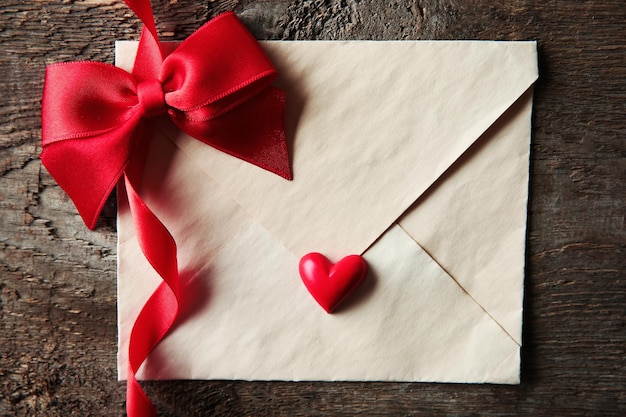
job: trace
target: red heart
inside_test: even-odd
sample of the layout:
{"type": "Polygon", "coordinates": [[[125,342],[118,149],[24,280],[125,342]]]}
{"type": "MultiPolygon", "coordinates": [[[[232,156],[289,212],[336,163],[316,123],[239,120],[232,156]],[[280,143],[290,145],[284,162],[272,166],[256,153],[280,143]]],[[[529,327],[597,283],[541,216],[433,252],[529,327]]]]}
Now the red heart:
{"type": "Polygon", "coordinates": [[[364,280],[367,274],[367,263],[360,255],[353,255],[347,256],[335,264],[332,264],[324,255],[317,253],[309,253],[301,258],[299,266],[300,275],[304,284],[310,293],[322,308],[329,314],[355,290],[364,280]]]}

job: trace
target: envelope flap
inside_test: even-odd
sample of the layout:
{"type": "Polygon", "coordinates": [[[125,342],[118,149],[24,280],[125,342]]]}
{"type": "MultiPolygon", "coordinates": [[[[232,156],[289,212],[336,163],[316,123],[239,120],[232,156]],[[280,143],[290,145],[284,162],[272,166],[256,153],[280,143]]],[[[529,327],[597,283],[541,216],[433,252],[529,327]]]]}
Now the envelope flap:
{"type": "Polygon", "coordinates": [[[287,92],[287,132],[291,139],[294,179],[290,182],[213,150],[182,134],[178,134],[177,144],[256,219],[297,256],[312,251],[321,251],[333,257],[362,252],[391,225],[537,78],[535,42],[347,41],[343,42],[263,42],[264,46],[281,74],[279,82],[287,92]]]}
{"type": "Polygon", "coordinates": [[[456,281],[519,345],[522,341],[522,312],[529,171],[529,160],[531,125],[532,92],[531,88],[473,145],[472,149],[461,157],[452,169],[439,179],[398,222],[402,229],[433,257],[456,281]]]}

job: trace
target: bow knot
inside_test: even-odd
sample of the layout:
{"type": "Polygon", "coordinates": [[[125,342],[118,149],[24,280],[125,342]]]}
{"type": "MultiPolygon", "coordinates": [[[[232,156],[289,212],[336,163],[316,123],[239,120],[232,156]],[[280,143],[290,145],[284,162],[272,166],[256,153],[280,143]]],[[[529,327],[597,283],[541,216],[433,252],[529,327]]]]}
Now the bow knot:
{"type": "Polygon", "coordinates": [[[151,79],[151,80],[140,82],[137,87],[137,94],[144,117],[149,118],[157,116],[166,112],[166,104],[162,85],[160,81],[156,79],[151,79]]]}

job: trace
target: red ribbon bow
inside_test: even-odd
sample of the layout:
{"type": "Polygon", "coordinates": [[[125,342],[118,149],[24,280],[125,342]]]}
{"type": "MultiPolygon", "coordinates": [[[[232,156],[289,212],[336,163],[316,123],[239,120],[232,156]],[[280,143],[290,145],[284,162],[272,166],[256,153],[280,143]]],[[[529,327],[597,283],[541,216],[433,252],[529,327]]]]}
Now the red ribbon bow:
{"type": "Polygon", "coordinates": [[[212,20],[193,34],[164,60],[154,34],[144,29],[136,62],[132,75],[108,64],[93,62],[75,62],[52,65],[47,68],[42,107],[42,129],[43,145],[42,160],[50,172],[73,200],[88,227],[93,228],[103,204],[132,157],[146,119],[167,111],[175,124],[186,133],[214,147],[287,178],[291,176],[283,129],[284,97],[282,91],[268,86],[276,78],[276,71],[258,43],[233,13],[226,13],[212,20]],[[84,183],[89,177],[89,187],[84,183]]]}
{"type": "Polygon", "coordinates": [[[156,416],[156,411],[134,376],[142,363],[165,335],[177,317],[179,304],[178,277],[175,241],[165,227],[146,205],[138,193],[148,146],[153,129],[153,118],[164,113],[184,132],[220,150],[289,179],[291,174],[283,126],[284,92],[269,85],[276,78],[276,71],[258,43],[233,13],[225,13],[205,24],[166,57],[159,41],[149,0],[124,0],[145,24],[132,74],[110,65],[96,62],[75,62],[51,65],[47,68],[42,104],[42,162],[59,184],[70,196],[88,227],[92,229],[109,194],[122,177],[121,189],[126,190],[140,246],[147,259],[164,281],[147,301],[133,325],[129,345],[129,370],[127,380],[127,412],[129,416],[156,416]]]}

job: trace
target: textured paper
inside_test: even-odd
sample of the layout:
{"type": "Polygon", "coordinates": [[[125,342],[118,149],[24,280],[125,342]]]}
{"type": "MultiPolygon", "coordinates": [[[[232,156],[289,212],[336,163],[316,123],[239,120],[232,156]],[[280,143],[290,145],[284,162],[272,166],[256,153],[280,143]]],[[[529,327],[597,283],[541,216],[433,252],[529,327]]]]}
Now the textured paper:
{"type": "MultiPolygon", "coordinates": [[[[518,383],[519,379],[527,189],[532,85],[537,76],[535,42],[391,42],[353,41],[345,42],[263,42],[281,75],[279,81],[288,96],[287,127],[295,179],[290,182],[200,144],[163,121],[152,144],[142,195],[177,239],[184,288],[183,310],[179,323],[149,358],[138,376],[148,379],[367,380],[518,383]],[[317,250],[335,260],[352,253],[363,253],[372,270],[363,287],[333,315],[327,315],[308,294],[296,271],[300,255],[317,250]]],[[[136,314],[159,281],[139,251],[124,198],[119,199],[119,269],[120,379],[125,377],[128,335],[136,314]]],[[[130,68],[136,44],[118,43],[118,65],[130,68]]]]}

